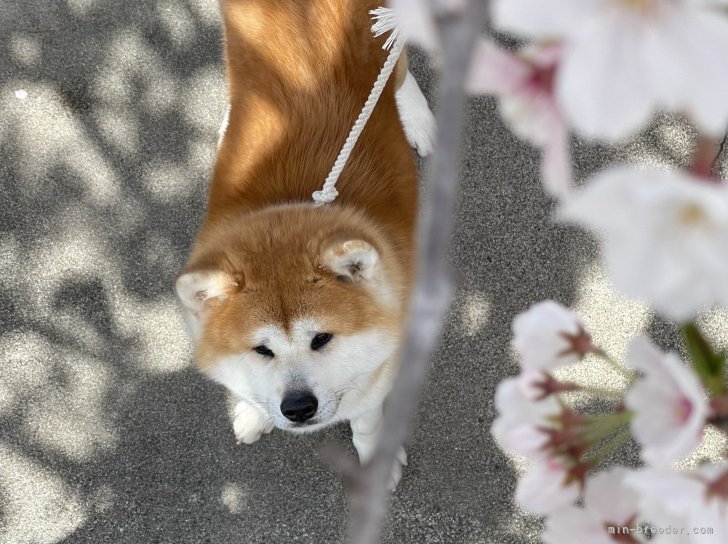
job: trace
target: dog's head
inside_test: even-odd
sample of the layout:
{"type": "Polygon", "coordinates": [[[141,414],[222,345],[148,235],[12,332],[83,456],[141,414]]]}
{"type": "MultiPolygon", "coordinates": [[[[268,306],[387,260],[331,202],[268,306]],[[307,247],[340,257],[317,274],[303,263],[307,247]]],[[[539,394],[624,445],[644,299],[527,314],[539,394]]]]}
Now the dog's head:
{"type": "Polygon", "coordinates": [[[349,416],[346,399],[365,395],[383,372],[388,372],[398,347],[407,286],[400,263],[382,234],[364,216],[339,208],[315,208],[305,205],[288,205],[264,210],[221,222],[201,235],[185,272],[178,278],[177,289],[196,349],[197,363],[204,372],[242,398],[249,400],[270,417],[278,428],[305,431],[349,416]]]}

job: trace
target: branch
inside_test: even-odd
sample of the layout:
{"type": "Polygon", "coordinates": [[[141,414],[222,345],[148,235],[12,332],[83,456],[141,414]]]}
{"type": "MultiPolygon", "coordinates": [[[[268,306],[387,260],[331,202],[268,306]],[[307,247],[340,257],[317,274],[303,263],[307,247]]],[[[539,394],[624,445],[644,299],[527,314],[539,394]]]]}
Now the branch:
{"type": "Polygon", "coordinates": [[[438,123],[437,144],[426,198],[420,216],[418,239],[420,243],[416,282],[412,297],[401,366],[386,407],[380,441],[370,461],[355,472],[352,482],[350,540],[351,544],[376,544],[386,512],[387,484],[399,449],[406,439],[424,381],[435,342],[439,338],[443,318],[448,308],[453,290],[448,256],[459,182],[461,140],[465,121],[466,96],[464,86],[475,41],[484,25],[487,1],[471,0],[465,8],[456,12],[435,8],[436,24],[442,44],[442,68],[439,80],[437,118],[438,123]]]}

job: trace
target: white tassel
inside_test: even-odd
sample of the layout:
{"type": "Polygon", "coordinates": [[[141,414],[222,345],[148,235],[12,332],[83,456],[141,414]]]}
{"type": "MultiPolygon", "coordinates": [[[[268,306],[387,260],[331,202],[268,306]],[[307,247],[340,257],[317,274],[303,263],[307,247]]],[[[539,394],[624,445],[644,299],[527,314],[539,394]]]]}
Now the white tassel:
{"type": "Polygon", "coordinates": [[[396,13],[392,8],[380,7],[369,11],[375,22],[372,26],[372,31],[376,38],[391,31],[391,33],[383,45],[383,49],[389,50],[399,36],[400,31],[396,13]]]}

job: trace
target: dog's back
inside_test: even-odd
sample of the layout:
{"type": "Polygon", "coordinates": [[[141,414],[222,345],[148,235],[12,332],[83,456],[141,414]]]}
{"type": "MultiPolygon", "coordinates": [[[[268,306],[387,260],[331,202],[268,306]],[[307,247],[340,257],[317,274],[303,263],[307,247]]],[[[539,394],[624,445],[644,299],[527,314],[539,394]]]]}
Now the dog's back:
{"type": "MultiPolygon", "coordinates": [[[[211,189],[207,222],[213,222],[221,216],[273,204],[293,201],[310,202],[312,192],[320,189],[388,54],[382,48],[383,38],[376,39],[372,36],[370,10],[379,4],[375,1],[347,0],[228,0],[223,3],[231,110],[228,129],[219,151],[211,189]]],[[[417,203],[417,180],[412,155],[400,124],[394,97],[394,81],[390,80],[337,185],[340,195],[336,203],[363,209],[403,249],[409,247],[417,203]]]]}

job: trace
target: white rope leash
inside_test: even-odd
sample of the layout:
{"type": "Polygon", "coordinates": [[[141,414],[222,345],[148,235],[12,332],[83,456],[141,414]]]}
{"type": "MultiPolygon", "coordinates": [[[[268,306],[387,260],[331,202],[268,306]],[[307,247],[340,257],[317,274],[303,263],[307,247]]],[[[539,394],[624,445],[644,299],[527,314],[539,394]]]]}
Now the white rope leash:
{"type": "Polygon", "coordinates": [[[394,12],[390,9],[381,7],[370,11],[375,20],[372,31],[376,37],[391,31],[383,47],[385,49],[391,48],[389,55],[382,68],[367,99],[346,140],[337,158],[320,191],[313,192],[312,197],[317,205],[333,202],[338,195],[335,185],[349,158],[356,143],[372,113],[404,47],[404,40],[400,40],[394,12]]]}

